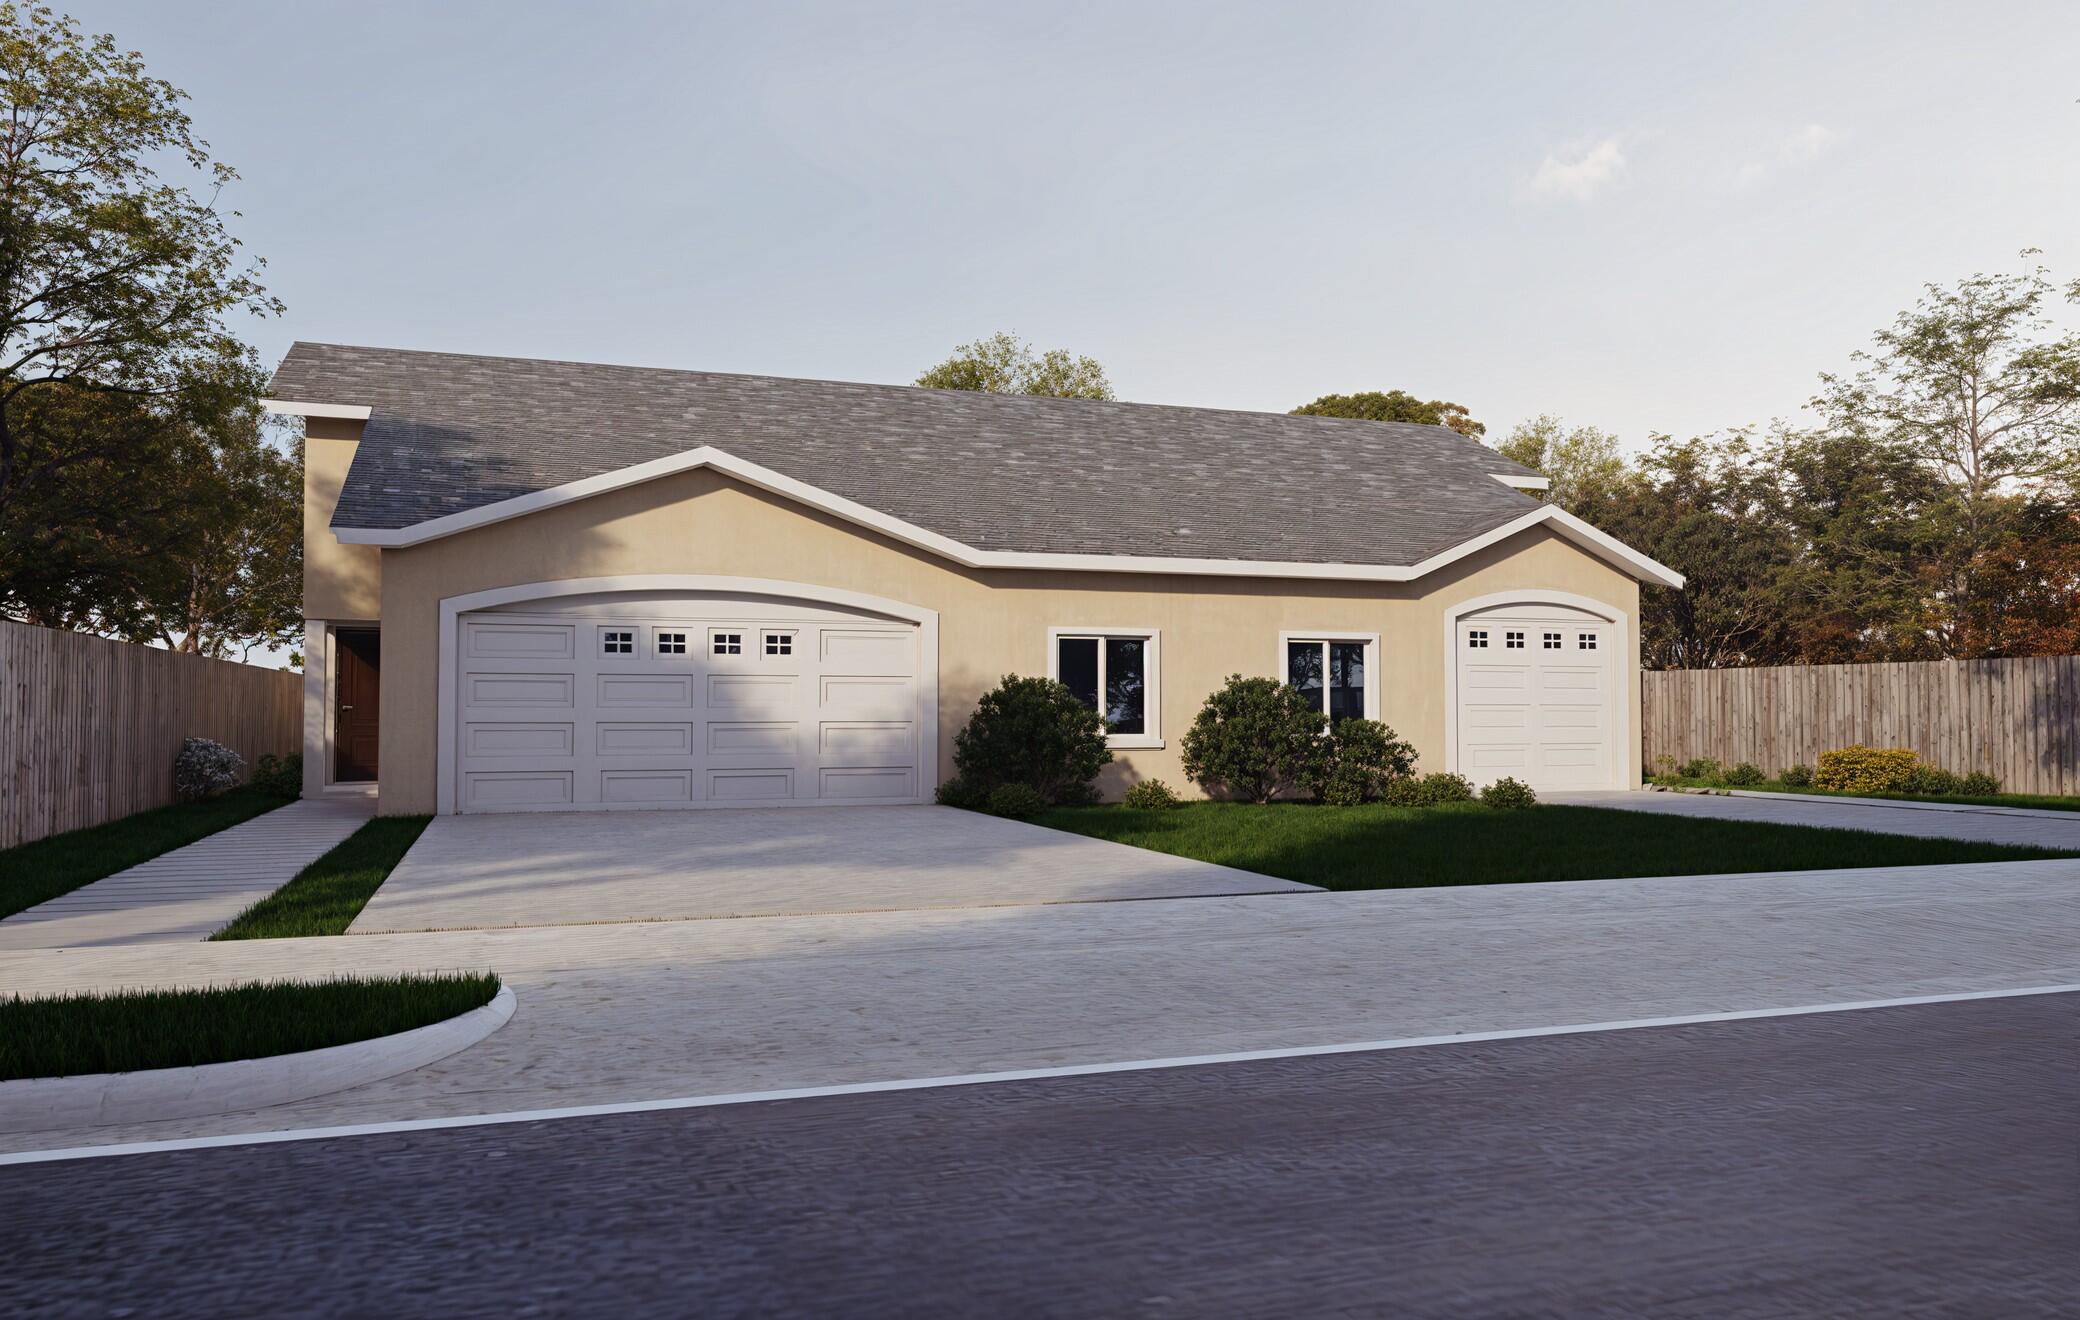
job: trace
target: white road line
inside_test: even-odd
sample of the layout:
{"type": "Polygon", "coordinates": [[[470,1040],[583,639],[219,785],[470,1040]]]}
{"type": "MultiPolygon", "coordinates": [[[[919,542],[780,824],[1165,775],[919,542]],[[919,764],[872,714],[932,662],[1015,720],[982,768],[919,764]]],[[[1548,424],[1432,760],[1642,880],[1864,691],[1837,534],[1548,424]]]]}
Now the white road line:
{"type": "Polygon", "coordinates": [[[918,1078],[349,1125],[1,1153],[0,1166],[495,1125],[984,1084],[1523,1039],[2080,992],[2080,983],[2040,986],[1491,1031],[918,1078]]]}

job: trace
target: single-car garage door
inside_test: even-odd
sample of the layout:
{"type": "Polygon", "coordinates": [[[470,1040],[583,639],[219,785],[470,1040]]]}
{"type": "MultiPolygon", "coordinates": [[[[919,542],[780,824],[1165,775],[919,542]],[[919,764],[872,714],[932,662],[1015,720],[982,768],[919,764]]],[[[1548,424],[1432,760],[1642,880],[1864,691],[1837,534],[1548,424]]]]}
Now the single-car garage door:
{"type": "Polygon", "coordinates": [[[1526,604],[1488,609],[1459,618],[1455,635],[1457,757],[1459,770],[1478,785],[1508,776],[1542,790],[1617,788],[1623,763],[1618,746],[1621,632],[1617,623],[1561,605],[1526,604]]]}
{"type": "Polygon", "coordinates": [[[919,775],[922,739],[932,736],[921,634],[916,623],[785,598],[727,594],[688,596],[627,593],[536,601],[458,615],[454,747],[456,809],[467,812],[579,809],[660,809],[762,804],[916,802],[931,789],[919,775]]]}

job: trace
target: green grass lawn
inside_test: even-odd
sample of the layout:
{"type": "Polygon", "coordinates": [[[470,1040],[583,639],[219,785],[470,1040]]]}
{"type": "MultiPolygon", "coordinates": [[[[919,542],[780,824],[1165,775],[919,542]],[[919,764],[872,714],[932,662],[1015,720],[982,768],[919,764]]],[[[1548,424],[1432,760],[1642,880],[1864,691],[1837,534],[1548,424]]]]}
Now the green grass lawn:
{"type": "Polygon", "coordinates": [[[0,852],[0,917],[8,916],[285,805],[289,799],[242,787],[211,799],[149,810],[103,824],[59,834],[0,852]]]}
{"type": "Polygon", "coordinates": [[[1773,779],[1750,785],[1729,785],[1722,781],[1653,775],[1648,782],[1664,786],[1718,788],[1738,788],[1743,791],[1780,793],[1827,797],[1857,797],[1896,800],[2070,811],[2080,811],[2080,797],[2035,794],[2003,793],[1987,796],[1941,795],[1898,793],[1867,793],[1841,794],[1809,786],[1793,787],[1773,779]]]}
{"type": "Polygon", "coordinates": [[[431,816],[392,816],[374,819],[301,871],[284,886],[240,913],[230,924],[209,938],[227,940],[342,935],[430,822],[431,816]]]}
{"type": "Polygon", "coordinates": [[[1169,811],[1135,811],[1115,806],[1055,808],[1034,819],[1040,825],[1339,890],[2013,860],[2068,855],[2021,847],[1569,806],[1544,806],[1500,812],[1474,804],[1413,808],[1193,802],[1169,811]]]}
{"type": "Polygon", "coordinates": [[[202,1065],[334,1046],[424,1027],[483,1006],[497,994],[501,981],[491,973],[443,974],[250,984],[214,989],[0,999],[0,1081],[202,1065]]]}

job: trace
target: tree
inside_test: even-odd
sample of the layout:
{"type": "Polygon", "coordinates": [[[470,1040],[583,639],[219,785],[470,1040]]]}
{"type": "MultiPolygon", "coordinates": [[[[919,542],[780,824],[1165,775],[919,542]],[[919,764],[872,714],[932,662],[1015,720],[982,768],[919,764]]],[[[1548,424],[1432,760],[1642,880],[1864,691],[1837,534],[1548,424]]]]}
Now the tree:
{"type": "Polygon", "coordinates": [[[951,357],[926,371],[915,383],[930,388],[1110,401],[1116,397],[1101,365],[1096,360],[1057,349],[1036,353],[1031,344],[1009,333],[1000,332],[986,338],[958,346],[951,357]]]}
{"type": "Polygon", "coordinates": [[[2080,483],[2080,333],[2059,333],[2046,310],[2060,300],[2080,305],[2080,280],[2060,289],[2041,265],[2024,274],[1974,275],[1952,287],[1930,284],[1916,304],[1874,336],[1874,350],[1853,355],[1860,368],[1852,376],[1822,375],[1822,391],[1812,402],[1828,435],[1898,450],[1936,481],[1943,532],[1927,589],[1937,607],[1929,623],[1942,655],[1975,655],[1999,632],[1990,617],[1998,608],[1981,576],[2039,501],[2066,498],[2080,483]]]}
{"type": "Polygon", "coordinates": [[[1423,401],[1399,389],[1382,393],[1377,391],[1346,395],[1336,394],[1326,395],[1292,410],[1292,415],[1321,416],[1445,426],[1471,439],[1485,435],[1485,426],[1472,418],[1461,404],[1439,400],[1423,401]]]}
{"type": "MultiPolygon", "coordinates": [[[[139,569],[127,561],[170,552],[178,521],[222,500],[195,489],[188,464],[248,463],[237,429],[248,426],[263,377],[255,357],[229,330],[225,318],[240,310],[265,315],[280,309],[257,282],[258,262],[242,265],[214,198],[235,177],[194,134],[179,90],[146,74],[140,57],[42,7],[0,5],[0,312],[0,609],[36,620],[129,633],[163,610],[140,597],[139,569]],[[207,199],[160,173],[161,166],[198,175],[211,192],[207,199]]],[[[270,539],[242,534],[228,542],[256,546],[270,539]]]]}
{"type": "Polygon", "coordinates": [[[1501,454],[1548,477],[1552,483],[1544,499],[1568,511],[1592,520],[1598,512],[1622,496],[1623,489],[1634,477],[1615,435],[1592,426],[1569,428],[1553,414],[1544,414],[1516,426],[1496,448],[1501,454]]]}

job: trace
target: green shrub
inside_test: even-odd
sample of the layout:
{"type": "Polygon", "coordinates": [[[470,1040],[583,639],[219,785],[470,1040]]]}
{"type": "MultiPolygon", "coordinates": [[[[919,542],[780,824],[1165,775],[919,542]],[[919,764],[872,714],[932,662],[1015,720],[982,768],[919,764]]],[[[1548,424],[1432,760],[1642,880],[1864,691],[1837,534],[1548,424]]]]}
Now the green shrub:
{"type": "Polygon", "coordinates": [[[1677,778],[1679,767],[1676,758],[1670,753],[1660,753],[1654,759],[1650,776],[1654,778],[1677,778]]]}
{"type": "Polygon", "coordinates": [[[1336,721],[1321,738],[1318,753],[1309,764],[1304,786],[1320,800],[1342,806],[1379,799],[1387,783],[1411,776],[1417,760],[1413,745],[1397,739],[1392,729],[1377,721],[1353,718],[1336,721]]]}
{"type": "Polygon", "coordinates": [[[1384,786],[1380,799],[1388,805],[1399,807],[1419,807],[1425,805],[1424,792],[1421,779],[1414,777],[1392,780],[1384,786]]]}
{"type": "Polygon", "coordinates": [[[1462,775],[1452,772],[1432,772],[1412,781],[1416,788],[1416,805],[1428,806],[1470,801],[1475,797],[1471,783],[1462,775]]]}
{"type": "Polygon", "coordinates": [[[1481,802],[1490,808],[1510,810],[1528,808],[1536,804],[1536,795],[1529,786],[1513,778],[1506,777],[1495,781],[1481,790],[1479,797],[1481,802]]]}
{"type": "Polygon", "coordinates": [[[1736,787],[1749,787],[1766,781],[1766,775],[1760,768],[1750,762],[1742,761],[1724,773],[1724,783],[1736,787]]]}
{"type": "Polygon", "coordinates": [[[1959,782],[1958,795],[1977,797],[1989,797],[1997,795],[2001,790],[2001,781],[1993,775],[1983,772],[1972,772],[1963,776],[1959,782]]]}
{"type": "Polygon", "coordinates": [[[1295,688],[1271,678],[1248,678],[1232,674],[1222,688],[1209,695],[1183,740],[1183,765],[1187,775],[1211,794],[1263,804],[1290,787],[1311,781],[1323,752],[1322,717],[1295,688]]]}
{"type": "Polygon", "coordinates": [[[1918,767],[1918,756],[1913,750],[1905,748],[1878,748],[1857,745],[1822,753],[1814,782],[1817,787],[1830,791],[1848,793],[1879,793],[1903,791],[1918,767]]]}
{"type": "Polygon", "coordinates": [[[988,796],[986,810],[990,815],[1022,820],[1031,818],[1044,810],[1051,804],[1040,792],[1028,785],[1020,783],[1004,783],[994,788],[988,796]]]}
{"type": "Polygon", "coordinates": [[[1161,779],[1149,779],[1137,783],[1128,788],[1122,798],[1122,805],[1130,809],[1141,810],[1165,810],[1181,806],[1181,801],[1175,792],[1161,779]]]}
{"type": "Polygon", "coordinates": [[[284,758],[265,753],[259,757],[250,781],[253,787],[270,795],[287,798],[301,797],[302,788],[302,757],[300,753],[293,753],[284,758]]]}
{"type": "Polygon", "coordinates": [[[940,805],[978,811],[986,809],[989,795],[988,790],[981,788],[968,779],[957,776],[940,783],[935,792],[935,801],[940,805]]]}
{"type": "Polygon", "coordinates": [[[1903,791],[1921,795],[1940,796],[1957,795],[1961,789],[1960,777],[1949,771],[1923,764],[1917,766],[1907,781],[1903,791]]]}
{"type": "Polygon", "coordinates": [[[1708,757],[1697,757],[1683,763],[1679,769],[1679,775],[1683,778],[1713,781],[1718,779],[1721,773],[1721,764],[1717,759],[1708,757]]]}
{"type": "Polygon", "coordinates": [[[1785,769],[1780,777],[1783,784],[1791,788],[1804,788],[1812,785],[1814,776],[1812,768],[1802,763],[1797,763],[1785,769]]]}
{"type": "Polygon", "coordinates": [[[1000,786],[1015,784],[1028,787],[1048,803],[1091,801],[1090,782],[1113,757],[1106,743],[1103,716],[1083,703],[1064,685],[1052,679],[1009,676],[982,697],[973,715],[955,737],[954,760],[958,778],[968,782],[977,793],[992,793],[1000,786]]]}

